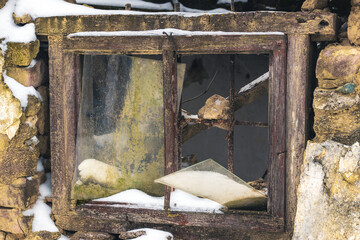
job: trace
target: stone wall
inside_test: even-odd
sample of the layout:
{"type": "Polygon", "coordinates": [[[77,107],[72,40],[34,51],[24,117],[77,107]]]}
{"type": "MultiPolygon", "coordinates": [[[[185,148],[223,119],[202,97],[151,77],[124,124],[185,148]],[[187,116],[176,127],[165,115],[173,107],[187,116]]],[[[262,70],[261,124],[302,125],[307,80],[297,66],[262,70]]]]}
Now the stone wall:
{"type": "MultiPolygon", "coordinates": [[[[317,61],[316,74],[318,85],[314,92],[313,106],[315,114],[314,129],[316,136],[313,140],[309,141],[306,149],[298,191],[298,203],[293,240],[314,239],[322,240],[329,239],[360,239],[360,150],[359,146],[360,134],[360,71],[360,1],[352,0],[352,10],[347,22],[343,26],[348,25],[347,34],[343,35],[342,43],[333,43],[326,46],[321,52],[317,61]]],[[[306,1],[310,4],[318,1],[306,1]]]]}
{"type": "MultiPolygon", "coordinates": [[[[34,239],[34,234],[30,234],[32,227],[32,216],[24,216],[22,212],[32,207],[37,200],[39,192],[39,186],[45,179],[45,173],[37,171],[38,160],[40,156],[49,157],[49,130],[48,107],[47,66],[44,57],[39,55],[40,42],[38,41],[27,43],[8,42],[6,53],[0,52],[0,240],[25,239],[34,239]],[[27,90],[31,95],[26,94],[27,90]]],[[[0,7],[4,6],[7,1],[0,1],[0,7]]],[[[35,238],[39,239],[51,239],[49,238],[35,238]]]]}

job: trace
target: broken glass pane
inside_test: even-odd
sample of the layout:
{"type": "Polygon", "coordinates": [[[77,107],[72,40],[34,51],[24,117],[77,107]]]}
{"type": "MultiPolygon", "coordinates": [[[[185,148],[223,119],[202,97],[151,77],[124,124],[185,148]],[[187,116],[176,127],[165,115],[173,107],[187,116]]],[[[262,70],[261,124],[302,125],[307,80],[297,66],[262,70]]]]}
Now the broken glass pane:
{"type": "MultiPolygon", "coordinates": [[[[154,179],[164,176],[164,153],[163,82],[163,65],[161,60],[148,57],[134,57],[123,55],[85,55],[84,60],[81,99],[76,142],[76,163],[72,191],[72,198],[80,200],[85,199],[91,199],[108,196],[127,189],[135,188],[156,196],[163,195],[163,185],[154,183],[154,179]]],[[[177,73],[179,94],[181,97],[181,89],[185,68],[185,64],[179,64],[177,73]]]]}
{"type": "Polygon", "coordinates": [[[184,169],[157,179],[155,182],[164,184],[184,191],[197,196],[207,198],[217,202],[229,208],[254,209],[262,209],[266,205],[267,199],[264,193],[258,191],[241,179],[223,167],[212,159],[208,159],[184,169]]]}

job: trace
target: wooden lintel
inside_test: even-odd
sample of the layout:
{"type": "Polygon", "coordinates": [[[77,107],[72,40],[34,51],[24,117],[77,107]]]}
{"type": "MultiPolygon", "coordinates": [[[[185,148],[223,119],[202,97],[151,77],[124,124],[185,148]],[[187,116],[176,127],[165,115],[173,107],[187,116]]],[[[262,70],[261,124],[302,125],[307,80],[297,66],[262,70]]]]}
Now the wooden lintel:
{"type": "Polygon", "coordinates": [[[65,35],[76,32],[89,31],[141,31],[157,29],[172,28],[193,31],[214,31],[237,32],[283,32],[286,34],[310,34],[312,41],[330,41],[335,40],[337,18],[336,14],[324,12],[318,13],[292,12],[236,12],[238,13],[214,14],[206,14],[195,16],[179,13],[166,14],[162,13],[157,14],[119,15],[68,16],[63,16],[43,18],[37,18],[35,21],[37,35],[65,35]]]}
{"type": "MultiPolygon", "coordinates": [[[[204,52],[217,54],[234,52],[235,53],[268,53],[277,47],[277,45],[283,41],[284,36],[280,34],[265,34],[248,35],[250,34],[238,35],[214,35],[174,36],[173,38],[177,48],[176,50],[179,54],[183,53],[192,54],[204,53],[204,52]]],[[[110,36],[64,37],[64,51],[75,52],[89,54],[113,54],[117,53],[138,54],[161,54],[165,50],[170,50],[174,48],[166,35],[162,36],[110,36]]]]}

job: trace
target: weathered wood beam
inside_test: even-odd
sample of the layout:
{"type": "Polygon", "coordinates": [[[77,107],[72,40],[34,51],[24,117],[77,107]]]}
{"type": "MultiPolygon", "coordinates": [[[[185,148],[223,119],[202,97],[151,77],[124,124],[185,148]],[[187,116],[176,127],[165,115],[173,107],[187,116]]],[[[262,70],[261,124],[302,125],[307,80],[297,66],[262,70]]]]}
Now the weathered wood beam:
{"type": "MultiPolygon", "coordinates": [[[[235,111],[248,104],[254,101],[265,94],[268,90],[269,74],[268,72],[261,76],[245,86],[237,92],[235,93],[234,98],[234,109],[235,111]]],[[[189,140],[194,137],[198,134],[214,126],[219,127],[223,129],[228,129],[227,123],[208,123],[191,121],[192,124],[187,124],[183,126],[182,131],[182,141],[183,143],[189,140]]]]}
{"type": "Polygon", "coordinates": [[[114,233],[119,233],[124,231],[122,225],[126,227],[128,224],[141,223],[163,224],[168,225],[194,227],[219,228],[234,229],[241,231],[249,231],[282,232],[284,229],[284,222],[282,218],[277,218],[270,215],[266,212],[250,211],[240,211],[237,213],[226,213],[222,214],[193,212],[163,211],[147,209],[129,208],[115,207],[95,204],[93,205],[82,205],[77,207],[77,211],[72,214],[66,215],[55,215],[56,224],[65,230],[78,231],[89,229],[88,231],[101,231],[101,227],[105,228],[107,232],[114,233]],[[105,227],[105,221],[109,222],[113,222],[112,226],[105,227]],[[92,222],[92,218],[95,222],[87,227],[87,223],[92,222]],[[97,221],[100,226],[95,226],[97,221]]]}
{"type": "Polygon", "coordinates": [[[138,31],[169,28],[174,28],[193,31],[214,31],[237,32],[283,32],[287,34],[297,33],[298,34],[310,34],[313,41],[330,41],[335,39],[337,14],[323,12],[319,13],[287,12],[236,12],[238,13],[214,14],[207,14],[196,16],[192,16],[185,13],[158,14],[120,15],[71,16],[66,16],[42,18],[37,18],[35,21],[37,35],[52,35],[61,34],[65,35],[76,32],[87,31],[138,31]]]}
{"type": "MultiPolygon", "coordinates": [[[[206,35],[179,35],[173,36],[174,42],[176,43],[177,53],[181,53],[194,54],[208,52],[206,53],[219,54],[232,52],[251,53],[268,53],[277,46],[277,41],[283,40],[283,34],[270,34],[264,33],[255,35],[249,34],[213,35],[210,33],[206,35]]],[[[160,54],[167,49],[173,49],[173,43],[168,38],[164,33],[164,35],[144,36],[129,35],[119,36],[69,36],[64,39],[64,50],[67,52],[81,52],[87,54],[160,54]]]]}
{"type": "Polygon", "coordinates": [[[63,39],[61,36],[49,36],[50,45],[49,50],[49,66],[50,84],[49,88],[50,94],[50,125],[51,129],[50,134],[51,138],[52,160],[51,164],[52,172],[52,183],[53,189],[52,196],[54,200],[52,209],[54,213],[61,213],[70,209],[70,188],[72,179],[74,172],[75,156],[76,116],[76,92],[77,88],[75,79],[80,76],[79,71],[79,57],[71,53],[65,53],[62,51],[63,39]]]}
{"type": "Polygon", "coordinates": [[[313,50],[313,46],[308,35],[297,34],[288,36],[288,66],[293,66],[288,68],[287,73],[287,91],[286,95],[287,109],[286,113],[287,117],[286,125],[289,130],[286,135],[286,150],[287,154],[286,171],[286,189],[287,193],[286,204],[286,225],[288,230],[291,231],[294,225],[294,220],[296,212],[297,196],[297,187],[299,183],[302,161],[308,135],[309,127],[308,115],[311,104],[311,95],[312,91],[309,90],[310,82],[314,70],[312,66],[314,66],[312,54],[313,50]]]}

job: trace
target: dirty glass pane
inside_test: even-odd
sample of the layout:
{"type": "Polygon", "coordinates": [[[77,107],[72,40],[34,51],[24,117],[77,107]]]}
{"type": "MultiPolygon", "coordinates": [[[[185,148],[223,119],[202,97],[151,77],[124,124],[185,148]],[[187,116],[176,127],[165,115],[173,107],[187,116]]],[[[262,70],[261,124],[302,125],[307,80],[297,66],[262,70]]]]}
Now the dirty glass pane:
{"type": "MultiPolygon", "coordinates": [[[[90,199],[108,196],[127,189],[135,188],[152,195],[163,195],[163,185],[154,183],[154,179],[162,176],[164,171],[164,138],[163,97],[163,65],[160,57],[134,57],[123,55],[86,55],[84,60],[81,99],[77,130],[75,175],[73,180],[72,199],[90,199]]],[[[182,84],[185,66],[179,64],[178,71],[179,87],[182,84]]]]}

